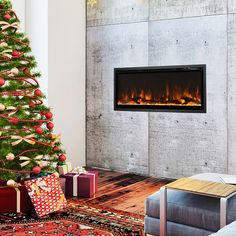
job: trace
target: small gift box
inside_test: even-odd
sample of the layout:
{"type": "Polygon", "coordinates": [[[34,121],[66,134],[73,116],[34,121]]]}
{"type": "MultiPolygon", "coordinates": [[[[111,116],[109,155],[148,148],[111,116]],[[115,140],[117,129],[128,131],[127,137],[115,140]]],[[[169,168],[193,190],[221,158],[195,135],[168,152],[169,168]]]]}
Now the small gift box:
{"type": "Polygon", "coordinates": [[[66,190],[66,179],[64,178],[60,178],[59,180],[61,188],[62,188],[64,195],[66,192],[65,193],[66,190]]]}
{"type": "Polygon", "coordinates": [[[67,175],[61,176],[66,178],[66,195],[69,196],[73,197],[73,196],[77,197],[82,197],[89,198],[93,196],[96,192],[98,187],[98,172],[96,171],[89,171],[84,174],[70,173],[65,174],[67,175]]]}
{"type": "Polygon", "coordinates": [[[71,171],[72,171],[72,164],[69,162],[67,162],[63,165],[59,165],[58,167],[58,171],[60,175],[64,175],[71,171]]]}
{"type": "Polygon", "coordinates": [[[64,194],[62,190],[59,182],[59,178],[56,175],[52,174],[50,176],[46,176],[41,178],[34,179],[27,181],[23,182],[26,187],[29,195],[34,206],[36,212],[40,217],[56,211],[60,210],[66,206],[67,204],[64,194]]]}
{"type": "Polygon", "coordinates": [[[23,186],[16,188],[6,186],[6,182],[0,181],[0,213],[17,213],[21,212],[26,213],[34,210],[31,200],[25,187],[23,186]]]}

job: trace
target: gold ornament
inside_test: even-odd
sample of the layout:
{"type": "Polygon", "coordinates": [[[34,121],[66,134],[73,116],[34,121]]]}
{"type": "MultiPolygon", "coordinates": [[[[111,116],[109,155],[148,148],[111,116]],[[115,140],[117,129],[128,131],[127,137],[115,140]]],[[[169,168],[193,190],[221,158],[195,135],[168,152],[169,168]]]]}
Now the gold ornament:
{"type": "Polygon", "coordinates": [[[16,187],[17,183],[13,180],[11,179],[7,181],[7,186],[12,187],[16,187]]]}
{"type": "Polygon", "coordinates": [[[5,106],[5,105],[0,103],[0,111],[4,111],[6,107],[5,106]]]}
{"type": "Polygon", "coordinates": [[[9,161],[13,161],[15,159],[15,155],[13,153],[9,153],[6,157],[7,160],[9,161]]]}
{"type": "Polygon", "coordinates": [[[13,68],[12,70],[11,68],[11,72],[13,75],[17,75],[19,72],[19,70],[17,68],[13,68]]]}
{"type": "Polygon", "coordinates": [[[88,5],[92,7],[97,4],[97,0],[87,0],[87,5],[88,5]]]}
{"type": "Polygon", "coordinates": [[[7,47],[9,45],[5,42],[1,42],[0,45],[0,47],[7,47]]]}

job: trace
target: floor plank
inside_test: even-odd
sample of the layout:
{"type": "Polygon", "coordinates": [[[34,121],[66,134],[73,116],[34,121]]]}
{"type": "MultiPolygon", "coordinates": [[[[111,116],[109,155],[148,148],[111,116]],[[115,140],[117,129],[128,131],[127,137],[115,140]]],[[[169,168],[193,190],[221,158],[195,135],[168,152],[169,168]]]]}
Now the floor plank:
{"type": "Polygon", "coordinates": [[[88,199],[80,199],[89,203],[98,204],[107,207],[116,209],[135,213],[144,215],[144,202],[147,197],[160,189],[160,187],[172,181],[171,179],[159,178],[146,177],[133,174],[122,173],[114,171],[103,170],[99,170],[99,187],[97,192],[94,198],[88,199]]]}

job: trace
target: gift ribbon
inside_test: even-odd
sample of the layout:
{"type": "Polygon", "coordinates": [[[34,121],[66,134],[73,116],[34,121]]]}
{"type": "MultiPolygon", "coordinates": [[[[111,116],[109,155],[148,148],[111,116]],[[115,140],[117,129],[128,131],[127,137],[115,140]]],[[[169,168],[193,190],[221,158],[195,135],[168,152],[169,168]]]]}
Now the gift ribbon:
{"type": "Polygon", "coordinates": [[[78,177],[81,175],[77,174],[73,176],[73,196],[77,197],[78,195],[78,177]]]}
{"type": "Polygon", "coordinates": [[[47,185],[46,181],[42,180],[37,180],[36,183],[35,183],[30,186],[31,190],[29,193],[29,194],[32,198],[35,195],[40,195],[40,190],[46,191],[49,192],[51,191],[51,188],[47,187],[47,185]]]}
{"type": "MultiPolygon", "coordinates": [[[[19,213],[21,212],[21,197],[19,188],[15,188],[14,186],[14,188],[16,192],[16,212],[19,213]]],[[[8,186],[1,186],[0,189],[7,188],[11,188],[8,186]]]]}
{"type": "Polygon", "coordinates": [[[78,175],[83,174],[87,174],[87,170],[86,172],[85,168],[81,167],[77,167],[75,168],[69,173],[80,174],[78,175]]]}
{"type": "Polygon", "coordinates": [[[21,161],[25,161],[19,165],[22,167],[27,166],[31,161],[35,161],[40,167],[42,165],[42,161],[41,161],[43,157],[43,155],[39,155],[34,158],[30,158],[25,156],[20,156],[19,159],[21,161]]]}
{"type": "Polygon", "coordinates": [[[19,29],[20,25],[19,26],[19,22],[9,23],[4,21],[0,21],[0,25],[2,26],[2,30],[5,30],[11,27],[17,29],[19,29]]]}
{"type": "Polygon", "coordinates": [[[17,145],[23,141],[24,141],[32,145],[34,145],[36,142],[30,138],[36,137],[35,136],[35,134],[31,134],[24,137],[20,136],[11,136],[11,139],[17,139],[17,141],[14,141],[12,144],[12,146],[16,146],[17,145]]]}
{"type": "MultiPolygon", "coordinates": [[[[81,174],[77,174],[73,176],[73,196],[77,197],[78,195],[78,178],[80,175],[81,174]]],[[[96,175],[93,173],[91,173],[87,172],[86,175],[92,175],[93,177],[93,181],[94,185],[93,186],[93,194],[95,194],[96,190],[95,185],[96,187],[96,175]]]]}

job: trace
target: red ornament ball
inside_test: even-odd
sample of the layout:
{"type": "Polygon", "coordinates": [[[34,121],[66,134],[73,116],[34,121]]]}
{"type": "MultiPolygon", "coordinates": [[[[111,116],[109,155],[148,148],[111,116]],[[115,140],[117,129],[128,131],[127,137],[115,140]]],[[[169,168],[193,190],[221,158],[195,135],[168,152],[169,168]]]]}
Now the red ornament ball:
{"type": "Polygon", "coordinates": [[[56,145],[53,149],[53,151],[58,151],[59,149],[58,145],[57,147],[56,145]]]}
{"type": "Polygon", "coordinates": [[[20,55],[21,54],[17,51],[13,51],[12,54],[13,57],[19,57],[20,55]]]}
{"type": "Polygon", "coordinates": [[[37,166],[35,166],[34,168],[33,166],[32,172],[33,170],[34,174],[40,174],[41,172],[41,167],[37,166]]]}
{"type": "Polygon", "coordinates": [[[10,117],[9,122],[15,125],[17,125],[19,123],[19,119],[15,117],[12,118],[11,119],[10,117]]]}
{"type": "Polygon", "coordinates": [[[4,14],[3,18],[6,20],[10,20],[11,19],[11,15],[9,14],[4,14]]]}
{"type": "Polygon", "coordinates": [[[35,130],[36,133],[39,134],[43,134],[44,132],[43,128],[41,127],[36,127],[35,130]]]}
{"type": "Polygon", "coordinates": [[[30,102],[29,105],[30,107],[34,107],[35,105],[35,103],[34,102],[30,102]]]}
{"type": "Polygon", "coordinates": [[[4,85],[5,84],[5,80],[2,78],[0,78],[0,87],[4,85]]]}
{"type": "Polygon", "coordinates": [[[34,94],[37,96],[41,97],[42,95],[42,94],[41,90],[38,89],[34,91],[34,94]]]}
{"type": "Polygon", "coordinates": [[[51,112],[47,112],[46,111],[45,116],[47,119],[50,119],[54,116],[53,115],[51,112]]]}
{"type": "Polygon", "coordinates": [[[32,71],[28,68],[25,68],[23,71],[25,72],[23,73],[30,74],[31,72],[32,71]]]}
{"type": "Polygon", "coordinates": [[[50,123],[47,123],[47,127],[50,131],[51,130],[54,128],[54,124],[52,122],[48,122],[50,123]]]}
{"type": "Polygon", "coordinates": [[[63,154],[59,156],[59,160],[63,162],[65,162],[67,158],[64,154],[63,154]]]}

